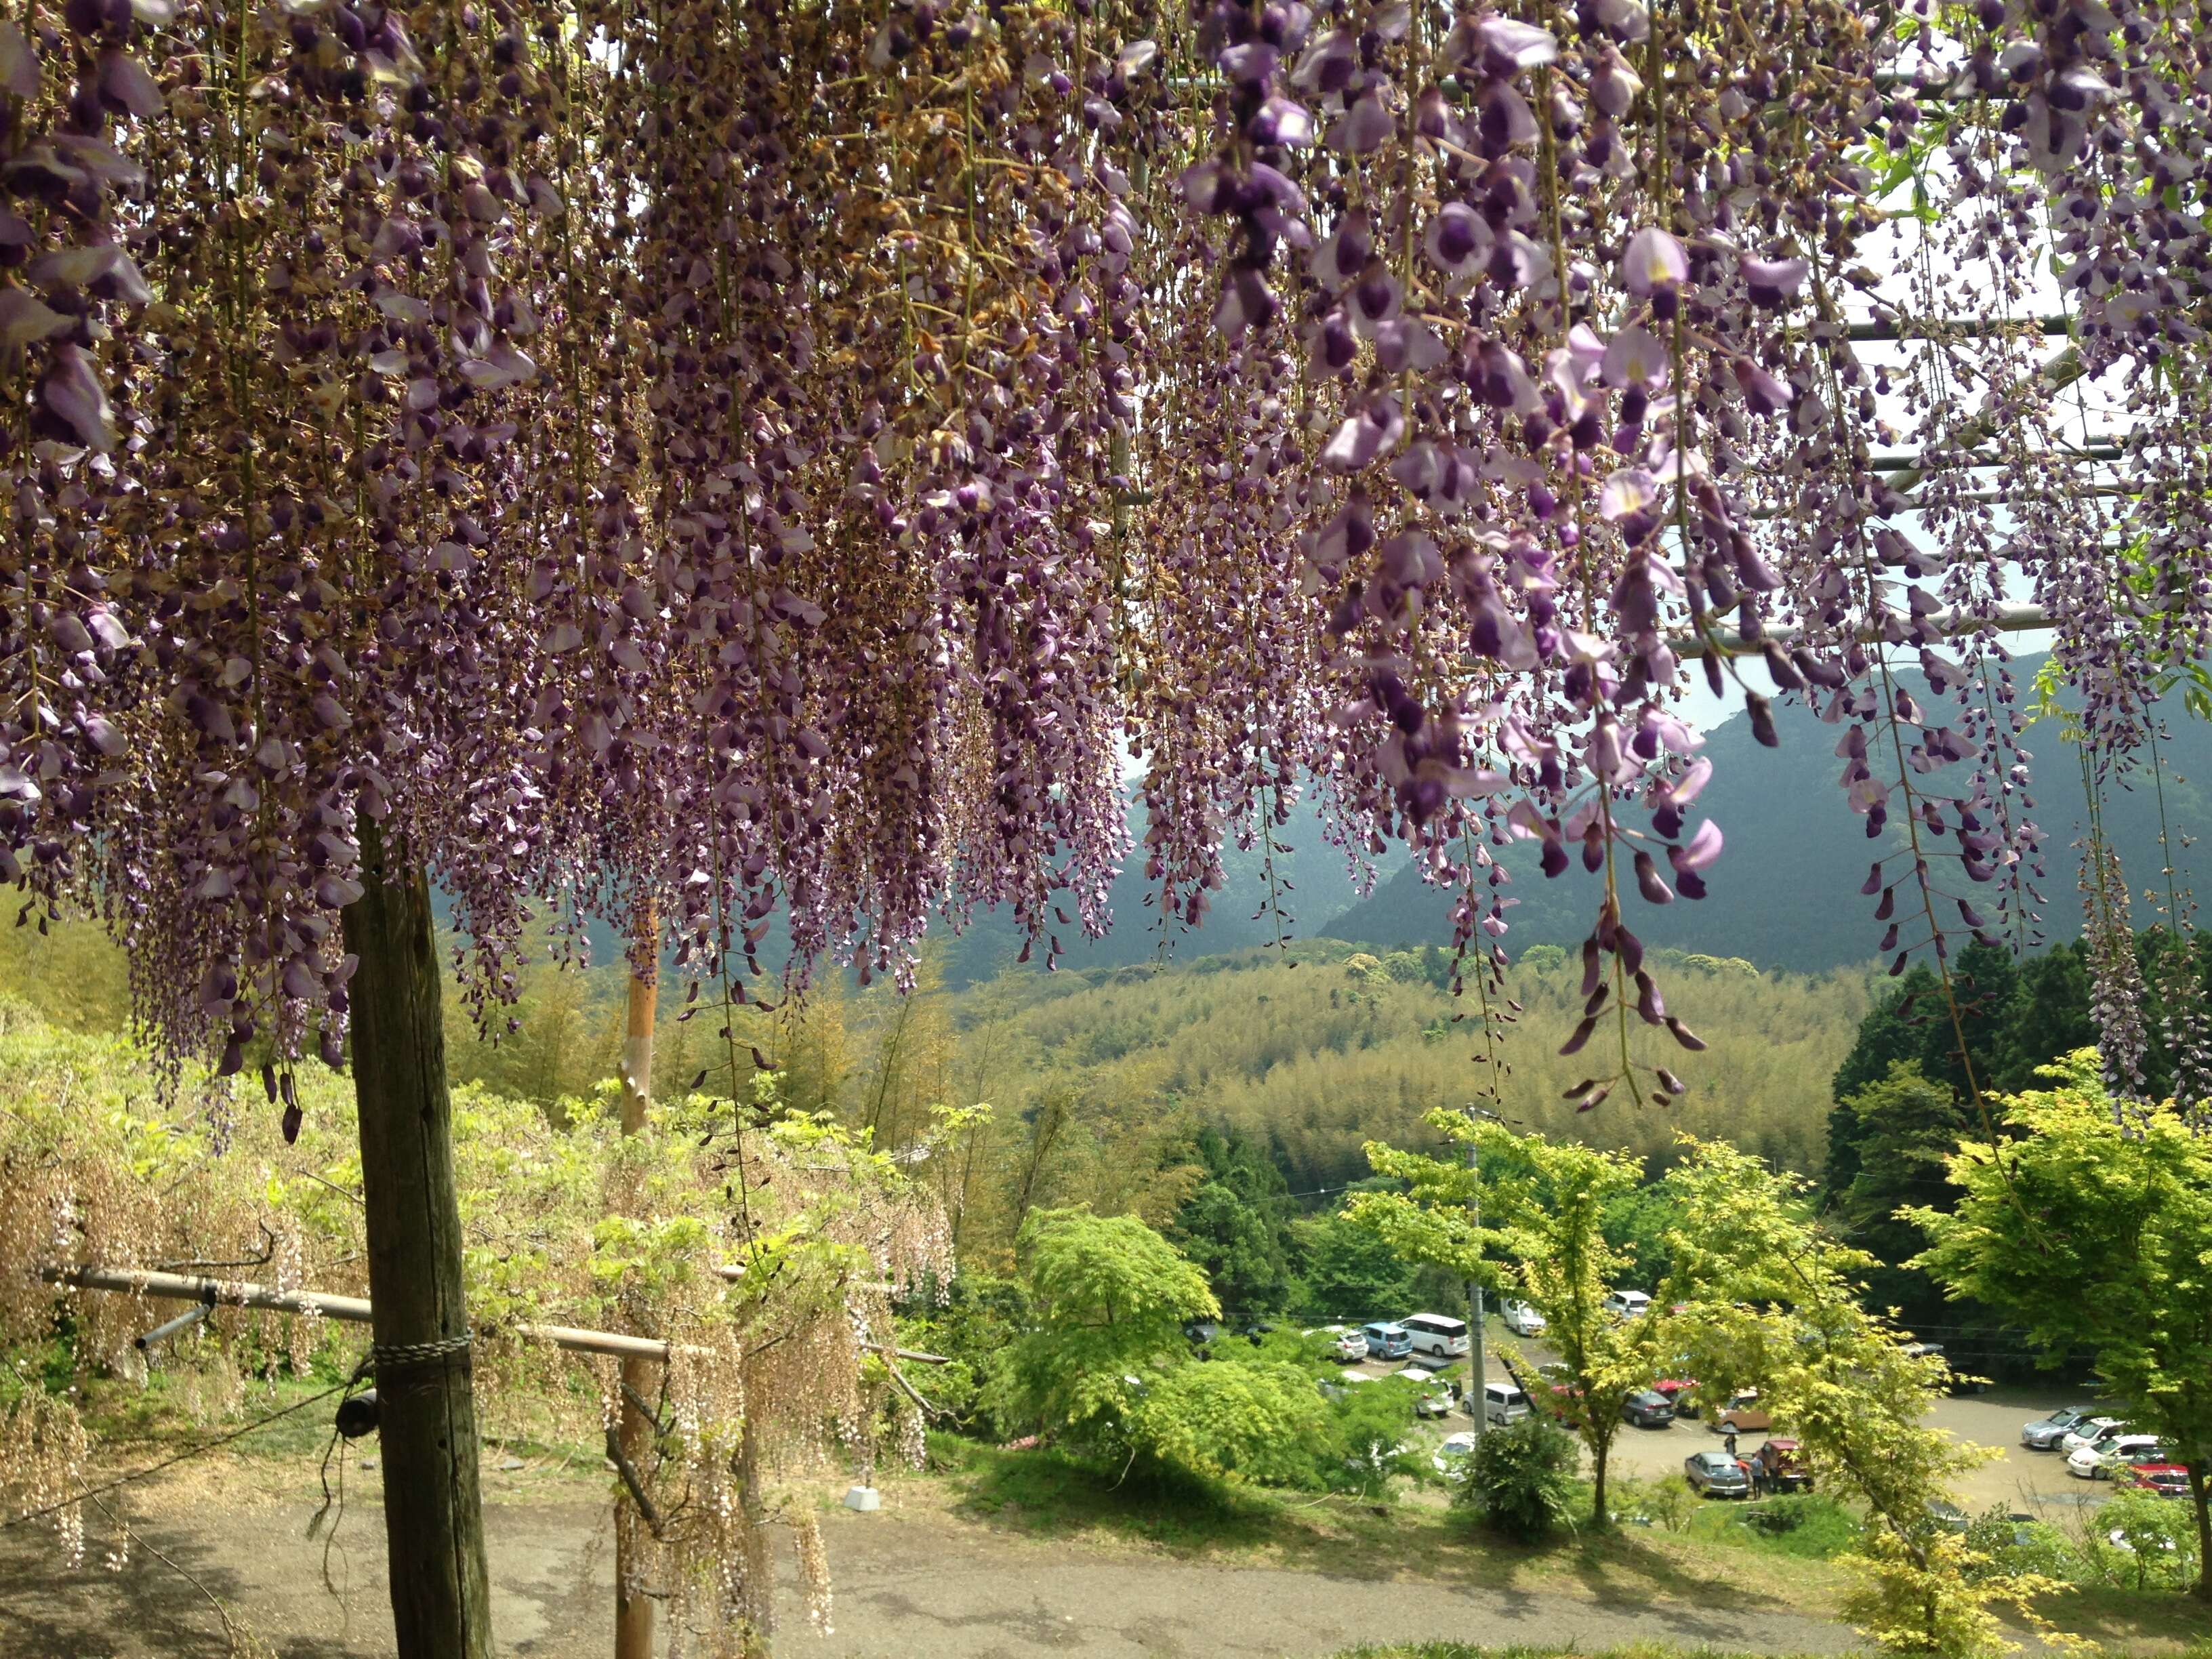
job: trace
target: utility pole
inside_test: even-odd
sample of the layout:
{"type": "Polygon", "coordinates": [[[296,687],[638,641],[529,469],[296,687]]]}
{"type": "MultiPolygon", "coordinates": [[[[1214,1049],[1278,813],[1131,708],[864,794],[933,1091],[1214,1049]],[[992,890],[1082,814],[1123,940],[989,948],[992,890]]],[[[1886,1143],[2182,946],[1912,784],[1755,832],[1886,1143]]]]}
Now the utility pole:
{"type": "MultiPolygon", "coordinates": [[[[1467,1400],[1474,1423],[1474,1434],[1479,1438],[1486,1428],[1486,1403],[1484,1392],[1486,1377],[1485,1296],[1480,1279],[1470,1278],[1468,1282],[1469,1337],[1469,1375],[1467,1400]]],[[[1472,1229],[1479,1235],[1480,1223],[1479,1149],[1472,1135],[1468,1144],[1468,1164],[1470,1173],[1470,1220],[1472,1229]]],[[[1472,1126],[1475,1119],[1487,1118],[1496,1121],[1497,1115],[1469,1103],[1466,1109],[1472,1126]]]]}

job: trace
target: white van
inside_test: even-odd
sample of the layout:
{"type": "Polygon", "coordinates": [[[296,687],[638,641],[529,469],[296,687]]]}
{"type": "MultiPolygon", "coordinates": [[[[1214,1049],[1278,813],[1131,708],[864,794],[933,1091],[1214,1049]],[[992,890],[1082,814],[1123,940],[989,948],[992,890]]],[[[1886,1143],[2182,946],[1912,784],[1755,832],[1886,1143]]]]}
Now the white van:
{"type": "Polygon", "coordinates": [[[1651,1305],[1650,1294],[1636,1290],[1625,1289],[1613,1291],[1606,1297],[1601,1305],[1605,1310],[1619,1319],[1634,1318],[1648,1311],[1651,1305]]]}
{"type": "Polygon", "coordinates": [[[1502,1426],[1525,1419],[1531,1413],[1532,1405],[1528,1395],[1510,1382],[1488,1382],[1483,1389],[1483,1408],[1486,1422],[1502,1426]]]}
{"type": "Polygon", "coordinates": [[[1468,1349],[1468,1327],[1464,1320],[1431,1313],[1418,1313],[1398,1322],[1411,1339],[1413,1357],[1443,1361],[1467,1355],[1468,1349]]]}

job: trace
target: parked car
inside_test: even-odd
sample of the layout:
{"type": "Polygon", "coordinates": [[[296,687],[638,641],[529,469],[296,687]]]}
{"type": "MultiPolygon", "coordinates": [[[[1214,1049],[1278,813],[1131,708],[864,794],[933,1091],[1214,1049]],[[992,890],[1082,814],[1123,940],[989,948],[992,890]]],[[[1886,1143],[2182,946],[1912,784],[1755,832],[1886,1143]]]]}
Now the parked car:
{"type": "Polygon", "coordinates": [[[1544,1387],[1535,1392],[1533,1401],[1557,1418],[1565,1419],[1582,1396],[1583,1389],[1571,1382],[1572,1370],[1562,1362],[1548,1362],[1536,1367],[1536,1376],[1544,1387]]]}
{"type": "Polygon", "coordinates": [[[1415,1399],[1413,1408],[1415,1415],[1419,1419],[1443,1419],[1458,1405],[1459,1395],[1457,1384],[1449,1386],[1433,1385],[1423,1390],[1415,1399]]]}
{"type": "Polygon", "coordinates": [[[1468,1327],[1463,1319],[1431,1313],[1417,1313],[1399,1322],[1410,1339],[1411,1357],[1419,1363],[1441,1364],[1468,1354],[1469,1343],[1468,1327]]]}
{"type": "Polygon", "coordinates": [[[1450,1478],[1464,1475],[1474,1449],[1477,1436],[1472,1431],[1462,1431],[1447,1437],[1439,1445],[1431,1458],[1432,1466],[1438,1473],[1450,1478]]]}
{"type": "Polygon", "coordinates": [[[2031,1449],[2049,1450],[2057,1449],[2065,1435],[2077,1425],[2088,1420],[2093,1408],[2068,1407],[2054,1410],[2043,1418],[2023,1425],[2021,1435],[2021,1446],[2031,1449]]]}
{"type": "Polygon", "coordinates": [[[1756,1390],[1745,1390],[1735,1395],[1713,1418],[1709,1425],[1716,1432],[1728,1434],[1768,1431],[1771,1425],[1771,1417],[1756,1390]]]}
{"type": "Polygon", "coordinates": [[[2134,1466],[2113,1472],[2116,1484],[2130,1489],[2148,1491],[2162,1497],[2185,1498],[2191,1497],[2186,1468],[2176,1463],[2158,1462],[2134,1466]]]}
{"type": "Polygon", "coordinates": [[[1648,1293],[1635,1290],[1624,1289],[1614,1291],[1607,1296],[1601,1304],[1605,1310],[1620,1318],[1633,1317],[1649,1310],[1652,1299],[1648,1293]]]}
{"type": "Polygon", "coordinates": [[[1662,1377],[1651,1383],[1652,1390],[1664,1395],[1673,1406],[1676,1417],[1693,1419],[1698,1416],[1700,1409],[1696,1395],[1696,1380],[1685,1377],[1662,1377]]]}
{"type": "Polygon", "coordinates": [[[1412,1353],[1412,1340],[1405,1328],[1396,1323],[1378,1322],[1366,1324],[1362,1330],[1368,1358],[1387,1360],[1404,1358],[1412,1353]]]}
{"type": "Polygon", "coordinates": [[[1691,1455],[1685,1462],[1685,1477],[1692,1491],[1702,1496],[1747,1498],[1752,1493],[1752,1481],[1743,1463],[1723,1452],[1705,1451],[1691,1455]]]}
{"type": "Polygon", "coordinates": [[[1646,1389],[1630,1395],[1623,1403],[1623,1417],[1626,1421],[1636,1426],[1651,1428],[1664,1428],[1671,1425],[1675,1414],[1673,1404],[1665,1395],[1655,1390],[1646,1389]]]}
{"type": "Polygon", "coordinates": [[[1330,1356],[1340,1364],[1352,1364],[1368,1358],[1368,1346],[1364,1334],[1345,1325],[1330,1325],[1306,1331],[1305,1335],[1327,1338],[1330,1343],[1330,1356]]]}
{"type": "Polygon", "coordinates": [[[1348,1397],[1352,1386],[1374,1383],[1379,1379],[1355,1371],[1347,1371],[1337,1376],[1324,1376],[1317,1379],[1318,1389],[1323,1396],[1332,1401],[1340,1403],[1348,1397]]]}
{"type": "Polygon", "coordinates": [[[1915,1342],[1905,1345],[1903,1352],[1910,1357],[1935,1357],[1944,1360],[1947,1390],[1953,1395],[1972,1394],[1978,1395],[1985,1392],[1988,1385],[1986,1379],[1970,1376],[1959,1371],[1949,1362],[1942,1345],[1936,1343],[1915,1342]]]}
{"type": "Polygon", "coordinates": [[[1500,1310],[1503,1322],[1513,1334],[1526,1338],[1542,1334],[1547,1328],[1545,1317],[1526,1301],[1507,1298],[1501,1303],[1500,1310]]]}
{"type": "Polygon", "coordinates": [[[2058,1449],[2063,1454],[2069,1455],[2082,1446],[2106,1434],[2124,1431],[2126,1425],[2120,1419],[2104,1415],[2079,1421],[2061,1437],[2058,1449]]]}
{"type": "Polygon", "coordinates": [[[1812,1490],[1813,1478],[1799,1441],[1785,1437],[1769,1437],[1748,1460],[1753,1485],[1759,1492],[1790,1492],[1812,1490]]]}
{"type": "Polygon", "coordinates": [[[1486,1423],[1502,1426],[1521,1420],[1530,1414],[1533,1406],[1528,1395],[1510,1382],[1490,1382],[1486,1383],[1482,1395],[1482,1408],[1486,1423]]]}
{"type": "Polygon", "coordinates": [[[1942,1499],[1929,1499],[1925,1506],[1929,1516],[1935,1524],[1944,1530],[1958,1534],[1966,1534],[1972,1525],[1971,1518],[1957,1505],[1942,1499]]]}
{"type": "Polygon", "coordinates": [[[2070,1475],[2090,1480],[2111,1479],[2116,1467],[2165,1462],[2169,1460],[2156,1435],[2126,1434],[2083,1446],[2068,1455],[2066,1466],[2070,1475]]]}

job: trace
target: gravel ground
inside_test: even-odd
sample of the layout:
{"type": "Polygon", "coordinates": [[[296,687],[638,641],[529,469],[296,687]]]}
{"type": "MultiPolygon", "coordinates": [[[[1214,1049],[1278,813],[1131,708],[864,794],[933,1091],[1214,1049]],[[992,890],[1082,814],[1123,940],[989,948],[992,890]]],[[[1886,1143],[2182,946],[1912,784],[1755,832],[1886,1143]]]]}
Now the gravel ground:
{"type": "MultiPolygon", "coordinates": [[[[2004,1385],[1981,1395],[1942,1399],[1928,1419],[1961,1439],[1996,1448],[2003,1455],[1964,1478],[1956,1489],[1963,1507],[1978,1513],[2001,1503],[2017,1511],[2050,1516],[2107,1499],[2113,1491],[2108,1483],[2073,1478],[2057,1453],[2030,1451],[2018,1443],[2021,1427],[2060,1405],[2087,1403],[2087,1396],[2061,1389],[2035,1391],[2004,1385]]],[[[1624,1426],[1613,1446],[1613,1469],[1640,1478],[1679,1474],[1686,1457],[1698,1450],[1718,1449],[1721,1442],[1702,1419],[1681,1419],[1662,1430],[1624,1426]]],[[[1492,1322],[1488,1373],[1493,1381],[1509,1380],[1497,1354],[1501,1332],[1492,1322]]],[[[1455,1412],[1431,1431],[1437,1437],[1471,1427],[1471,1419],[1455,1412]]],[[[1369,1362],[1349,1369],[1380,1377],[1407,1368],[1401,1364],[1369,1362]]],[[[1540,1340],[1522,1345],[1540,1362],[1554,1358],[1540,1340]]],[[[1765,1437],[1747,1433],[1739,1437],[1739,1451],[1749,1454],[1765,1437]]]]}
{"type": "MultiPolygon", "coordinates": [[[[1851,1632],[1829,1619],[1717,1586],[1682,1583],[1675,1598],[1653,1598],[1650,1581],[1531,1586],[1474,1581],[1470,1564],[1407,1563],[1398,1577],[1204,1564],[1130,1548],[1042,1541],[927,1510],[860,1516],[834,1508],[824,1519],[838,1592],[834,1633],[807,1631],[788,1583],[782,1655],[821,1659],[1003,1659],[1074,1648],[1088,1655],[1325,1656],[1356,1643],[1442,1638],[1590,1649],[1642,1639],[1783,1654],[1839,1652],[1855,1645],[1851,1632]]],[[[222,1484],[153,1484],[133,1491],[125,1514],[167,1565],[142,1547],[118,1574],[93,1561],[74,1574],[56,1568],[52,1534],[27,1527],[0,1533],[0,1654],[9,1659],[214,1659],[228,1652],[220,1620],[201,1585],[226,1599],[282,1659],[367,1659],[392,1650],[376,1475],[362,1473],[326,1564],[338,1595],[324,1587],[325,1547],[307,1539],[307,1506],[222,1484]]],[[[580,1500],[579,1481],[511,1461],[486,1466],[495,1624],[503,1654],[602,1659],[611,1618],[611,1543],[604,1503],[580,1500]]],[[[1966,1481],[1960,1497],[1975,1510],[1998,1503],[2051,1514],[2109,1495],[2110,1487],[2069,1478],[2057,1457],[2019,1448],[2018,1426],[2057,1401],[2001,1390],[1940,1403],[1933,1420],[1963,1437],[2003,1449],[2003,1456],[1966,1481]]],[[[1614,1468],[1644,1476],[1676,1474],[1688,1453],[1718,1443],[1701,1423],[1686,1420],[1660,1431],[1623,1428],[1614,1468]]],[[[1427,1436],[1468,1426],[1456,1413],[1427,1436]]]]}
{"type": "MultiPolygon", "coordinates": [[[[854,1516],[839,1510],[824,1521],[837,1589],[835,1632],[824,1638],[807,1630],[787,1583],[784,1659],[1009,1659],[1071,1650],[1100,1659],[1224,1655],[1317,1659],[1358,1642],[1451,1638],[1593,1649],[1638,1639],[1775,1653],[1838,1653],[1854,1646],[1852,1632],[1828,1620],[1716,1588],[1676,1601],[1589,1586],[1591,1593],[1195,1564],[1162,1556],[1031,1540],[936,1515],[854,1516]]],[[[131,1511],[142,1537],[234,1607],[282,1659],[364,1659],[392,1650],[379,1510],[357,1504],[347,1516],[331,1563],[343,1602],[323,1589],[320,1546],[305,1540],[306,1507],[267,1503],[239,1509],[171,1502],[155,1490],[131,1511]]],[[[51,1535],[26,1528],[0,1534],[0,1652],[13,1659],[216,1659],[228,1651],[218,1618],[203,1592],[142,1549],[119,1574],[92,1563],[72,1575],[54,1568],[51,1535]]],[[[496,1632],[502,1654],[604,1659],[611,1621],[611,1538],[604,1504],[565,1501],[498,1504],[487,1507],[496,1632]]]]}

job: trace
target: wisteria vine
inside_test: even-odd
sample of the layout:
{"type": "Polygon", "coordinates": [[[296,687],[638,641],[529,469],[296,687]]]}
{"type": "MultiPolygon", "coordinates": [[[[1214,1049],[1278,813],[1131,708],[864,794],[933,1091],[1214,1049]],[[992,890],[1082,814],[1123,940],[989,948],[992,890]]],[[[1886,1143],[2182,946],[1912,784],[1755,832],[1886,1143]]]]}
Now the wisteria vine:
{"type": "Polygon", "coordinates": [[[0,297],[10,528],[0,548],[0,870],[36,912],[88,899],[131,944],[143,1013],[173,1052],[338,1055],[352,965],[337,937],[368,819],[452,895],[473,997],[497,1002],[534,909],[669,921],[687,973],[742,989],[779,915],[795,957],[899,973],[925,926],[1004,904],[1046,957],[1103,927],[1114,870],[1141,856],[1164,926],[1202,918],[1227,839],[1265,836],[1315,780],[1355,857],[1402,840],[1452,889],[1461,950],[1493,973],[1511,896],[1495,850],[1516,839],[1592,881],[1580,1103],[1684,1085],[1635,1046],[1639,1025],[1696,1048],[1645,964],[1638,910],[1703,895],[1723,838],[1696,805],[1711,769],[1678,702],[1699,672],[1773,742],[1772,696],[1803,696],[1838,728],[1842,790],[1878,851],[1867,885],[1888,952],[2033,933],[2040,855],[2002,635],[2008,604],[2042,604],[2098,752],[2124,766],[2149,727],[2158,671],[2208,641],[2205,131],[2212,109],[2200,6],[2115,0],[1793,0],[1753,13],[1711,0],[979,3],[290,3],[73,0],[0,21],[0,297]],[[2120,386],[2118,465],[2065,438],[2069,387],[2120,386]],[[2035,266],[2055,256],[2066,349],[2049,357],[2035,266]],[[1142,765],[1143,843],[1125,845],[1123,754],[1142,765]],[[1964,711],[1941,726],[1898,678],[1910,666],[1964,711]],[[1907,177],[1944,205],[1901,210],[1907,177]]]}

